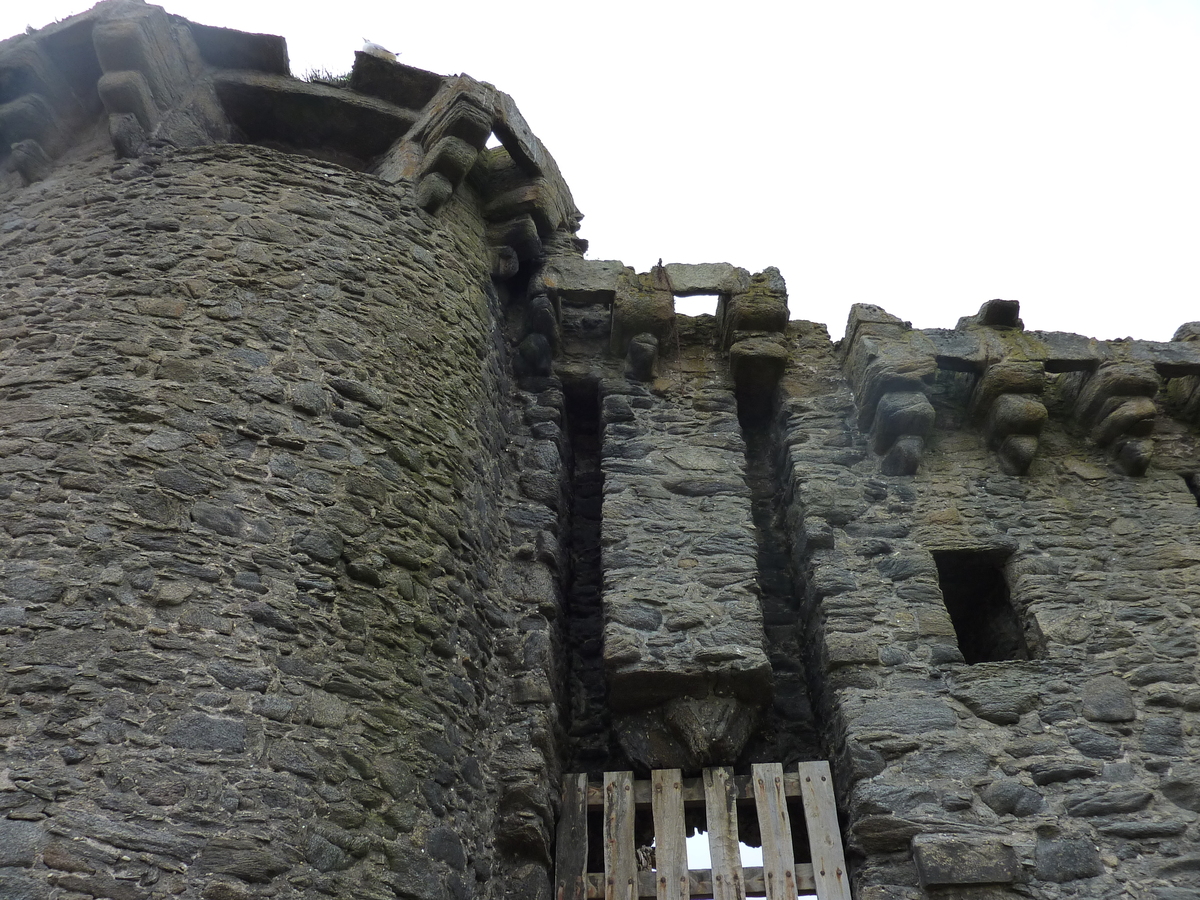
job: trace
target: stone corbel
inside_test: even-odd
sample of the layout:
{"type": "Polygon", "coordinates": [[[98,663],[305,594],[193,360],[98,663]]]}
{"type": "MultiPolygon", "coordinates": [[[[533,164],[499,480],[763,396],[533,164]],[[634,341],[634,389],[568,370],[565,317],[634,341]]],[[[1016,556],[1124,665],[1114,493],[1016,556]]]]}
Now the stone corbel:
{"type": "Polygon", "coordinates": [[[851,384],[859,411],[858,422],[860,429],[869,433],[872,450],[882,458],[881,467],[885,475],[913,475],[918,470],[926,438],[934,423],[935,413],[926,392],[936,376],[937,367],[934,348],[928,337],[876,306],[857,303],[852,309],[842,348],[843,371],[851,384]]]}
{"type": "Polygon", "coordinates": [[[493,122],[494,88],[463,75],[445,79],[435,95],[423,109],[420,117],[400,142],[391,148],[377,167],[377,173],[383,180],[393,183],[404,178],[417,182],[417,203],[428,212],[437,212],[450,197],[472,167],[492,132],[493,122]]]}
{"type": "Polygon", "coordinates": [[[1038,361],[1005,360],[989,366],[979,380],[970,401],[970,412],[977,422],[981,422],[988,446],[997,452],[1004,473],[1014,475],[1026,474],[1036,453],[1041,432],[1048,417],[1046,408],[1041,398],[1045,383],[1044,364],[1038,361]]]}
{"type": "MultiPolygon", "coordinates": [[[[1167,394],[1171,406],[1182,419],[1194,425],[1200,424],[1200,374],[1176,374],[1167,381],[1167,394]]],[[[1172,338],[1172,342],[1190,344],[1194,346],[1200,344],[1200,322],[1190,322],[1180,326],[1172,338]]]]}
{"type": "Polygon", "coordinates": [[[0,85],[17,88],[11,94],[6,90],[0,92],[0,147],[5,152],[12,150],[14,165],[28,183],[45,177],[53,160],[65,150],[70,131],[84,119],[85,113],[53,61],[33,39],[28,39],[0,57],[0,85]]]}
{"type": "Polygon", "coordinates": [[[727,350],[742,336],[738,332],[761,332],[782,333],[786,329],[789,316],[788,299],[785,283],[777,268],[771,267],[750,277],[747,284],[732,284],[733,289],[721,290],[717,313],[718,339],[721,348],[727,350]]]}
{"type": "Polygon", "coordinates": [[[664,266],[655,266],[650,273],[623,276],[619,281],[612,307],[610,341],[610,353],[620,357],[627,356],[631,339],[647,333],[656,338],[661,352],[670,354],[676,343],[676,326],[673,294],[670,279],[664,266]]]}
{"type": "Polygon", "coordinates": [[[1076,376],[1081,382],[1075,402],[1074,419],[1096,444],[1106,449],[1122,471],[1133,476],[1140,476],[1147,470],[1153,451],[1152,433],[1158,410],[1154,400],[1159,388],[1159,377],[1151,364],[1130,362],[1111,362],[1103,364],[1092,374],[1080,373],[1076,376]]]}
{"type": "Polygon", "coordinates": [[[149,137],[157,138],[188,147],[228,139],[229,127],[211,82],[201,75],[204,68],[199,51],[188,28],[173,25],[168,15],[158,6],[123,9],[120,15],[98,21],[93,31],[93,45],[103,73],[97,83],[97,91],[109,115],[110,135],[119,156],[136,155],[149,137]]]}

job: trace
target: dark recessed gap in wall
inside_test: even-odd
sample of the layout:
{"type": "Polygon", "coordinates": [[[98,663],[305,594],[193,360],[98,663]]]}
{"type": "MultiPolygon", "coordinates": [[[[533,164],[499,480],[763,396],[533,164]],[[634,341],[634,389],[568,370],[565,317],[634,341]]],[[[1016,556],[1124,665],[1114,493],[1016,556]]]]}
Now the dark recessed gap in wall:
{"type": "Polygon", "coordinates": [[[676,315],[692,317],[703,315],[716,315],[720,295],[714,294],[700,294],[698,295],[676,295],[674,306],[676,315]]]}
{"type": "Polygon", "coordinates": [[[570,743],[568,771],[599,773],[612,764],[611,718],[608,707],[602,652],[603,629],[601,535],[603,488],[601,450],[603,433],[598,382],[594,378],[564,382],[565,422],[569,447],[570,511],[566,545],[569,561],[568,576],[564,594],[566,606],[564,630],[570,708],[566,725],[570,743]]]}
{"type": "Polygon", "coordinates": [[[1200,506],[1200,476],[1195,473],[1183,473],[1181,477],[1190,492],[1196,500],[1198,506],[1200,506]]]}
{"type": "Polygon", "coordinates": [[[953,550],[933,552],[944,602],[954,626],[960,651],[968,664],[1010,660],[1026,660],[1030,657],[1020,619],[1011,602],[1008,584],[1004,572],[1005,557],[990,551],[953,550]]]}
{"type": "Polygon", "coordinates": [[[741,391],[736,394],[738,414],[746,449],[746,481],[750,492],[752,517],[757,547],[757,574],[767,651],[773,674],[773,695],[757,733],[748,743],[742,759],[770,760],[788,764],[798,760],[822,758],[821,744],[805,664],[806,638],[801,620],[799,598],[803,596],[803,582],[792,561],[793,551],[785,524],[790,495],[785,489],[786,453],[782,453],[776,426],[778,409],[777,391],[741,391]]]}

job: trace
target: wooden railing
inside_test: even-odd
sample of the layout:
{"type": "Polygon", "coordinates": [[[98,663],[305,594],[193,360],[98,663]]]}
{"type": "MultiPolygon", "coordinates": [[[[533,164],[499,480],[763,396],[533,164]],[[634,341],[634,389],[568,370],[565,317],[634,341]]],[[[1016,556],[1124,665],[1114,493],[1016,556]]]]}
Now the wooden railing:
{"type": "Polygon", "coordinates": [[[851,900],[828,762],[802,762],[795,773],[786,773],[780,764],[754,764],[751,776],[734,776],[730,768],[705,768],[702,778],[682,779],[679,770],[654,770],[650,781],[634,781],[630,772],[605,772],[603,784],[589,784],[585,774],[566,775],[556,849],[556,900],[688,900],[692,898],[738,900],[757,895],[773,900],[795,900],[800,893],[815,893],[820,900],[851,900]],[[689,870],[685,841],[684,806],[705,806],[711,869],[689,870]],[[743,868],[738,845],[737,801],[754,801],[762,842],[763,866],[743,868]],[[812,863],[795,863],[787,803],[788,796],[802,799],[812,863]],[[654,840],[653,864],[640,867],[633,829],[636,809],[652,809],[654,840]],[[604,872],[588,872],[588,808],[603,810],[604,872]]]}

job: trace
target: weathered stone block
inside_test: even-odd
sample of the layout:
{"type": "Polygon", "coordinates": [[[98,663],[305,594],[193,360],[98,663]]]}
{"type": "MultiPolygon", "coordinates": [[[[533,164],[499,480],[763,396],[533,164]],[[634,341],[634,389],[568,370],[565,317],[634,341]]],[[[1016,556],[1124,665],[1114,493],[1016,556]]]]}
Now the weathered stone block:
{"type": "Polygon", "coordinates": [[[1105,871],[1097,849],[1092,842],[1082,838],[1062,839],[1057,840],[1044,838],[1037,841],[1036,854],[1036,876],[1040,879],[1057,883],[1063,883],[1098,876],[1105,871]]]}
{"type": "Polygon", "coordinates": [[[610,344],[610,352],[621,357],[625,357],[629,340],[638,334],[647,333],[653,334],[662,346],[673,346],[675,331],[674,297],[669,291],[655,286],[652,276],[639,276],[635,279],[622,278],[614,298],[610,344]]]}
{"type": "Polygon", "coordinates": [[[1092,721],[1105,722],[1123,722],[1133,720],[1136,714],[1132,691],[1124,680],[1115,676],[1102,676],[1090,680],[1084,684],[1081,693],[1082,710],[1084,717],[1092,721]]]}
{"type": "Polygon", "coordinates": [[[999,840],[982,837],[936,834],[924,834],[913,837],[912,848],[922,886],[926,888],[951,885],[988,884],[1008,884],[1017,880],[1020,868],[1013,848],[999,840]]]}
{"type": "Polygon", "coordinates": [[[1044,364],[1036,361],[1012,360],[1004,360],[988,367],[980,378],[970,400],[970,409],[974,415],[986,415],[995,401],[1000,397],[1007,394],[1026,394],[1040,396],[1043,391],[1045,379],[1044,364]]]}
{"type": "Polygon", "coordinates": [[[107,73],[100,78],[97,87],[105,107],[110,114],[132,114],[144,130],[148,132],[152,131],[158,121],[159,115],[148,83],[142,73],[128,70],[107,73]]]}
{"type": "Polygon", "coordinates": [[[633,270],[616,260],[586,260],[581,257],[557,256],[550,259],[541,275],[546,288],[564,304],[581,306],[612,303],[621,279],[635,276],[633,270]]]}
{"type": "Polygon", "coordinates": [[[27,867],[32,866],[42,845],[45,841],[46,835],[42,826],[35,822],[25,822],[6,819],[0,821],[0,867],[27,867]]]}
{"type": "Polygon", "coordinates": [[[1003,815],[1010,814],[1019,817],[1033,815],[1043,812],[1046,808],[1045,800],[1039,792],[1017,781],[1009,779],[999,779],[986,787],[981,794],[983,801],[998,814],[1003,815]]]}
{"type": "MultiPolygon", "coordinates": [[[[439,140],[426,154],[424,169],[425,173],[436,172],[444,176],[453,184],[457,185],[471,168],[478,154],[477,149],[461,139],[448,135],[439,140]]],[[[525,210],[514,210],[512,216],[525,210]]]]}
{"type": "Polygon", "coordinates": [[[766,337],[752,337],[739,340],[729,348],[730,369],[739,391],[761,394],[769,393],[782,375],[788,360],[788,351],[780,340],[766,337]]]}
{"type": "Polygon", "coordinates": [[[732,294],[747,290],[751,280],[747,271],[727,263],[710,263],[692,264],[668,263],[665,267],[674,293],[678,296],[705,294],[732,294]]]}
{"type": "Polygon", "coordinates": [[[924,437],[932,427],[935,417],[933,406],[923,392],[911,391],[907,392],[891,392],[882,396],[879,401],[872,432],[873,450],[879,454],[884,454],[901,435],[924,437]]]}

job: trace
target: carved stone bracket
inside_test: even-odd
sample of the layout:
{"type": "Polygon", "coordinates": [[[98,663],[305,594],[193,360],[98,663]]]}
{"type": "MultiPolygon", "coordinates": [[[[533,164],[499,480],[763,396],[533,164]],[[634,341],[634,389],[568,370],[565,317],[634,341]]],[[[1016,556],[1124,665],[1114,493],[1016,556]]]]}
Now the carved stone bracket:
{"type": "Polygon", "coordinates": [[[182,146],[197,146],[229,138],[229,127],[211,82],[207,77],[199,50],[187,25],[174,25],[168,15],[158,6],[117,7],[121,14],[98,21],[93,30],[94,47],[102,72],[96,87],[109,117],[109,128],[118,156],[136,155],[147,139],[153,137],[182,146]]]}
{"type": "Polygon", "coordinates": [[[52,163],[66,148],[70,132],[85,119],[87,112],[62,74],[58,65],[41,44],[32,38],[24,38],[0,56],[0,153],[11,150],[15,166],[27,183],[40,180],[46,176],[52,163]]]}
{"type": "Polygon", "coordinates": [[[872,450],[882,457],[881,468],[886,475],[912,475],[918,470],[927,435],[933,426],[935,414],[926,392],[936,376],[937,366],[933,345],[923,333],[873,305],[857,304],[852,308],[842,349],[843,369],[853,389],[859,412],[858,427],[869,433],[872,450]]]}
{"type": "Polygon", "coordinates": [[[1092,374],[1078,373],[1074,376],[1078,384],[1069,387],[1077,390],[1074,408],[1075,421],[1097,445],[1108,449],[1115,462],[1126,474],[1138,476],[1146,471],[1153,453],[1152,433],[1157,413],[1154,398],[1159,388],[1159,378],[1153,367],[1145,363],[1127,362],[1110,362],[1102,365],[1092,374]]]}
{"type": "Polygon", "coordinates": [[[1002,469],[1006,474],[1021,475],[1026,473],[1036,453],[1040,434],[1049,414],[1041,399],[1045,383],[1044,364],[1036,361],[1005,360],[990,366],[978,381],[970,401],[970,411],[974,419],[981,423],[989,447],[996,451],[1000,459],[1002,469]]]}

